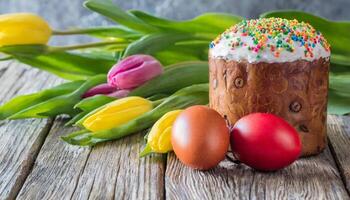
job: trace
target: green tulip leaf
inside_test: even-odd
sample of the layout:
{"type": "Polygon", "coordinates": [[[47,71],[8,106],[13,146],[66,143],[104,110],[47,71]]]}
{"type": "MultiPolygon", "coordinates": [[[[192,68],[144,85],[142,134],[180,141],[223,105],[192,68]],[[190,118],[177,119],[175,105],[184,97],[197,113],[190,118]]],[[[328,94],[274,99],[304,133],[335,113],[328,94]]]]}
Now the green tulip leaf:
{"type": "Polygon", "coordinates": [[[329,91],[328,102],[328,106],[327,110],[328,114],[335,114],[342,115],[350,113],[350,95],[348,94],[343,94],[342,92],[338,92],[330,88],[329,91]]]}
{"type": "Polygon", "coordinates": [[[0,120],[6,119],[7,118],[21,111],[37,104],[39,104],[55,97],[71,93],[72,92],[82,85],[83,81],[73,81],[75,82],[64,83],[60,85],[53,87],[54,88],[44,90],[33,94],[23,95],[14,98],[9,101],[5,104],[0,107],[0,120]]]}
{"type": "Polygon", "coordinates": [[[129,93],[129,96],[138,96],[147,97],[158,94],[172,94],[178,90],[195,84],[208,83],[209,81],[209,68],[207,62],[184,62],[165,67],[166,69],[163,74],[149,81],[137,88],[133,90],[129,93]]]}
{"type": "Polygon", "coordinates": [[[124,26],[137,31],[149,33],[147,32],[153,32],[157,30],[156,28],[149,25],[133,15],[132,15],[118,7],[118,6],[112,3],[112,1],[108,0],[89,0],[85,1],[84,6],[91,10],[96,12],[124,26]]]}
{"type": "Polygon", "coordinates": [[[76,53],[61,51],[51,50],[49,47],[41,45],[19,45],[15,46],[8,46],[0,47],[0,51],[12,56],[21,62],[43,70],[45,70],[58,76],[66,79],[73,80],[85,79],[88,77],[93,76],[97,74],[103,74],[108,72],[110,68],[115,62],[114,60],[98,57],[94,54],[82,53],[76,53]]]}
{"type": "Polygon", "coordinates": [[[47,100],[24,109],[7,118],[12,119],[35,118],[52,117],[62,114],[67,114],[71,116],[77,113],[79,111],[73,108],[81,100],[81,96],[89,89],[95,86],[106,82],[106,78],[105,75],[99,75],[90,78],[84,82],[81,86],[74,91],[68,94],[64,94],[47,100]]]}
{"type": "Polygon", "coordinates": [[[331,114],[337,114],[341,115],[350,113],[350,91],[349,87],[350,83],[350,66],[337,64],[331,64],[330,71],[330,78],[328,100],[328,113],[331,114]]]}
{"type": "Polygon", "coordinates": [[[78,108],[84,111],[89,111],[89,112],[97,108],[113,101],[117,99],[116,98],[107,96],[105,95],[96,95],[91,97],[90,97],[82,100],[74,106],[74,108],[78,108]]]}
{"type": "Polygon", "coordinates": [[[191,35],[186,34],[170,33],[156,33],[144,36],[138,40],[135,41],[128,46],[125,51],[124,57],[136,54],[153,54],[162,50],[164,50],[173,45],[177,42],[185,40],[190,40],[195,39],[195,37],[191,35]]]}
{"type": "Polygon", "coordinates": [[[153,53],[153,56],[159,60],[163,65],[170,65],[182,62],[189,61],[200,61],[207,60],[208,56],[208,41],[204,41],[200,40],[201,41],[189,40],[191,41],[182,42],[178,42],[170,46],[164,50],[153,53]]]}
{"type": "Polygon", "coordinates": [[[171,31],[176,31],[188,33],[196,33],[206,35],[204,34],[209,33],[207,38],[211,40],[215,38],[219,34],[224,31],[228,28],[237,23],[241,21],[243,18],[238,16],[222,13],[206,13],[198,16],[190,20],[182,21],[178,21],[170,20],[153,16],[147,13],[137,10],[130,10],[129,12],[138,18],[151,25],[162,29],[168,32],[171,31]]]}

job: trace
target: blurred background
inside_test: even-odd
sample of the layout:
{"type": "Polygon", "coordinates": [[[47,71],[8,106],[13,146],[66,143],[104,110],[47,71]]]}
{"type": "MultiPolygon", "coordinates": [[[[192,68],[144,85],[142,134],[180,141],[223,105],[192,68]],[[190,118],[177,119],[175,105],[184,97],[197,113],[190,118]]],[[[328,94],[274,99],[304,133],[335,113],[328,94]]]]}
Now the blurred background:
{"type": "MultiPolygon", "coordinates": [[[[124,9],[139,9],[162,17],[166,17],[171,19],[182,20],[191,18],[205,12],[224,12],[239,15],[248,18],[256,18],[261,13],[272,10],[281,9],[296,9],[309,12],[333,20],[350,20],[350,0],[112,0],[117,4],[124,9]]],[[[108,25],[112,23],[99,15],[88,10],[82,6],[83,0],[0,0],[0,14],[15,12],[34,12],[44,17],[54,29],[65,29],[75,27],[82,27],[108,25]]],[[[64,41],[56,38],[50,44],[69,44],[73,41],[88,42],[91,38],[78,37],[74,36],[70,38],[65,37],[64,41]]]]}

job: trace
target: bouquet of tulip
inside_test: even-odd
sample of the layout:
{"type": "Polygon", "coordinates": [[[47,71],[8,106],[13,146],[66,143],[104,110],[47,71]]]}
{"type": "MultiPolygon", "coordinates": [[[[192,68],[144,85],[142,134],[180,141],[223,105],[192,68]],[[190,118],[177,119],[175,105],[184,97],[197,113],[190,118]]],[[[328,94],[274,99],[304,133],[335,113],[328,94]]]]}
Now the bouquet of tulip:
{"type": "MultiPolygon", "coordinates": [[[[104,16],[118,23],[118,25],[109,27],[95,27],[62,31],[52,30],[46,21],[36,15],[27,13],[0,15],[1,36],[0,41],[0,51],[4,55],[0,60],[13,59],[40,69],[45,70],[69,81],[58,86],[35,93],[16,97],[0,107],[0,120],[13,119],[52,117],[65,114],[72,118],[66,124],[82,127],[81,131],[75,132],[63,137],[64,141],[76,145],[94,145],[100,142],[117,139],[152,127],[148,139],[148,143],[142,155],[154,152],[164,153],[172,149],[169,140],[170,128],[174,120],[181,110],[189,106],[208,103],[208,45],[216,36],[232,25],[243,19],[234,15],[218,13],[207,13],[186,21],[174,21],[157,17],[137,10],[124,11],[107,0],[88,0],[84,4],[87,8],[104,16]],[[50,38],[56,35],[74,35],[72,34],[87,35],[102,39],[98,42],[65,46],[52,46],[46,45],[50,38]]],[[[332,52],[329,99],[329,113],[344,114],[350,112],[350,91],[346,88],[350,81],[350,50],[346,44],[350,42],[350,22],[333,22],[306,13],[294,11],[277,11],[263,14],[260,17],[269,17],[273,16],[306,21],[322,32],[332,46],[332,52]]]]}

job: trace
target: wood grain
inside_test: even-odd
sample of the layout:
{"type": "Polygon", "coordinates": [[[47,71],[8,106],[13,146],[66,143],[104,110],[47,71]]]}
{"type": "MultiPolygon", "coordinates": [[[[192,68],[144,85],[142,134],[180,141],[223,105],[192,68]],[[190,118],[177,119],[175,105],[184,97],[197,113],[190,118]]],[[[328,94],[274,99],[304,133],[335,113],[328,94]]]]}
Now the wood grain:
{"type": "Polygon", "coordinates": [[[92,151],[73,196],[73,199],[163,199],[164,189],[164,182],[163,180],[165,167],[164,164],[165,159],[159,155],[155,155],[151,157],[143,158],[139,158],[139,152],[142,150],[143,138],[141,134],[137,134],[117,141],[96,146],[92,151]]]}
{"type": "MultiPolygon", "coordinates": [[[[12,121],[0,121],[0,199],[66,199],[202,199],[328,199],[350,199],[348,194],[350,175],[348,149],[350,144],[349,127],[350,117],[329,116],[328,123],[328,133],[330,141],[330,148],[334,155],[335,162],[328,148],[318,156],[300,159],[288,168],[272,173],[264,173],[255,171],[241,164],[236,164],[228,160],[221,162],[219,166],[212,170],[204,172],[191,169],[182,165],[173,154],[169,154],[167,161],[160,155],[139,159],[138,154],[144,144],[142,134],[138,134],[120,140],[99,145],[93,148],[78,147],[65,144],[58,137],[76,129],[63,127],[66,121],[62,118],[56,119],[51,128],[52,121],[35,119],[12,121]]],[[[0,104],[19,94],[30,93],[59,83],[61,80],[38,70],[25,67],[15,62],[8,62],[6,67],[0,67],[0,104]]]]}
{"type": "Polygon", "coordinates": [[[328,117],[328,135],[329,141],[333,155],[338,165],[340,173],[350,195],[350,116],[340,116],[332,115],[328,117]]]}
{"type": "Polygon", "coordinates": [[[79,180],[80,174],[84,168],[86,162],[90,152],[90,148],[84,148],[65,144],[59,137],[59,136],[75,130],[72,128],[62,128],[65,122],[61,119],[55,120],[55,122],[47,137],[43,146],[36,160],[32,171],[29,175],[17,197],[17,199],[68,199],[74,191],[75,186],[79,180]]]}
{"type": "Polygon", "coordinates": [[[58,137],[72,131],[72,128],[62,128],[63,122],[60,120],[55,123],[46,140],[32,170],[18,196],[18,199],[162,199],[164,192],[164,159],[159,156],[143,159],[138,159],[138,153],[141,149],[143,137],[139,134],[116,141],[99,145],[93,148],[79,147],[69,145],[61,141],[58,137]]]}
{"type": "MultiPolygon", "coordinates": [[[[45,138],[52,123],[47,120],[30,119],[26,120],[12,121],[0,121],[0,199],[14,199],[21,187],[31,169],[33,163],[45,139],[45,138]]],[[[57,78],[35,69],[31,69],[15,62],[5,62],[0,65],[0,70],[2,74],[0,74],[0,104],[19,94],[31,93],[56,84],[57,78]]]]}
{"type": "Polygon", "coordinates": [[[349,199],[349,198],[328,148],[324,152],[317,156],[301,159],[285,169],[269,173],[258,172],[242,164],[235,164],[228,160],[221,162],[219,166],[212,170],[206,172],[191,169],[182,165],[173,153],[169,155],[166,169],[165,182],[166,198],[171,199],[265,199],[349,199]]]}

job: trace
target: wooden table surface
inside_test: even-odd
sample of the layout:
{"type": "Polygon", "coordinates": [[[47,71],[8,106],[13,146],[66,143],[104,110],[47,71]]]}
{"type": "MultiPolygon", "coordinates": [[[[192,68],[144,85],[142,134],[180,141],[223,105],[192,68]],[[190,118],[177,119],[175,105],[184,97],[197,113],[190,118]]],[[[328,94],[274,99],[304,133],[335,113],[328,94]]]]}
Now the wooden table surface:
{"type": "MultiPolygon", "coordinates": [[[[73,131],[74,128],[63,126],[67,119],[62,118],[52,119],[34,119],[11,121],[0,121],[0,199],[172,199],[319,199],[349,199],[350,189],[350,117],[328,115],[328,133],[329,143],[328,147],[324,152],[317,156],[301,159],[285,169],[272,173],[265,173],[257,172],[241,164],[236,164],[227,159],[214,169],[204,172],[191,169],[182,165],[172,152],[168,155],[154,155],[150,157],[139,159],[138,155],[144,144],[142,134],[137,134],[114,142],[110,142],[91,148],[72,146],[63,142],[59,137],[73,131]]],[[[34,92],[61,83],[61,80],[47,73],[23,65],[13,61],[0,62],[0,105],[16,95],[34,92]]]]}

